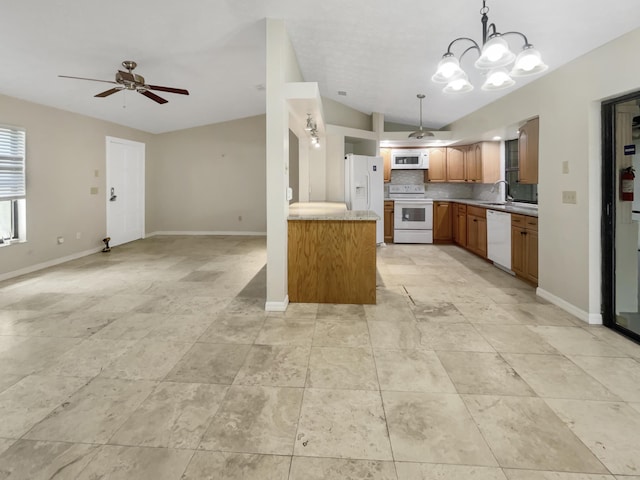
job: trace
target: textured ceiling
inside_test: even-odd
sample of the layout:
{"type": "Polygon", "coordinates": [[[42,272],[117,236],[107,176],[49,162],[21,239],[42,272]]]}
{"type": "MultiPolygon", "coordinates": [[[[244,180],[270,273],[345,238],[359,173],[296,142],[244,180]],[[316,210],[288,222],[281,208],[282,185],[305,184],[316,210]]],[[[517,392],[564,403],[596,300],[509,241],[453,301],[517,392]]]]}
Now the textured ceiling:
{"type": "MultiPolygon", "coordinates": [[[[420,116],[416,94],[425,92],[424,125],[438,129],[526,83],[521,80],[511,90],[487,93],[480,90],[481,76],[470,77],[477,89],[461,97],[447,96],[429,79],[451,39],[468,35],[480,42],[480,0],[450,0],[442,3],[431,0],[324,0],[313,2],[306,0],[113,0],[107,3],[90,0],[25,0],[3,3],[0,18],[0,93],[157,133],[244,117],[265,112],[265,92],[256,87],[265,83],[265,17],[284,19],[306,81],[318,82],[321,94],[366,113],[383,112],[388,121],[417,125],[420,116]],[[59,74],[111,80],[123,60],[134,60],[139,64],[135,72],[144,76],[148,83],[190,89],[190,97],[161,93],[170,103],[161,106],[138,94],[124,91],[104,99],[92,96],[110,87],[104,84],[57,78],[59,74]],[[338,90],[347,91],[347,96],[338,96],[338,90]]],[[[546,63],[553,69],[633,29],[640,27],[640,0],[595,1],[591,0],[488,0],[490,20],[502,31],[521,30],[542,53],[546,63]]],[[[473,52],[463,60],[463,66],[473,63],[473,52]]],[[[513,49],[519,48],[517,37],[513,37],[513,49]]],[[[0,122],[11,122],[0,113],[0,122]]]]}

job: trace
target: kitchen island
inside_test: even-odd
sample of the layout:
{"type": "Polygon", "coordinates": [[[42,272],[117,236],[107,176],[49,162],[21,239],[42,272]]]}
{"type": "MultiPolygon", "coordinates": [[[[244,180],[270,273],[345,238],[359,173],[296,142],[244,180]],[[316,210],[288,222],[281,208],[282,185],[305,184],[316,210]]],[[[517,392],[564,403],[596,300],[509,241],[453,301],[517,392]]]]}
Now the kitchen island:
{"type": "Polygon", "coordinates": [[[297,303],[376,304],[376,222],[379,217],[373,211],[349,211],[343,203],[312,202],[291,204],[288,219],[288,293],[290,302],[297,303]]]}

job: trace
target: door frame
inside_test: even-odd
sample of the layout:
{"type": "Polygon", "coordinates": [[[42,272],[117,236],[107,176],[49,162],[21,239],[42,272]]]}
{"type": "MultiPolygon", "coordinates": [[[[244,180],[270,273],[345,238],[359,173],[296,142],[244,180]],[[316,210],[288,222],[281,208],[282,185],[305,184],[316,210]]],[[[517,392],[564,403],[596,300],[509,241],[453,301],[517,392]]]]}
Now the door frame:
{"type": "Polygon", "coordinates": [[[601,256],[602,267],[601,292],[602,297],[601,308],[603,325],[616,331],[640,343],[640,335],[619,325],[616,321],[615,311],[616,305],[615,270],[616,260],[615,246],[616,242],[616,199],[618,179],[618,174],[616,170],[615,143],[615,109],[618,104],[640,99],[640,91],[618,97],[602,102],[601,107],[602,135],[602,188],[601,243],[602,247],[601,256]]]}
{"type": "Polygon", "coordinates": [[[146,193],[145,189],[146,177],[146,144],[143,142],[134,141],[106,135],[105,140],[106,147],[105,164],[105,198],[106,202],[105,206],[106,220],[106,235],[109,236],[110,221],[109,206],[110,191],[109,186],[110,173],[109,160],[111,152],[111,143],[117,143],[126,144],[133,146],[140,147],[142,151],[142,159],[140,183],[138,189],[140,196],[141,204],[140,215],[141,215],[140,236],[141,240],[145,238],[146,212],[146,193]]]}

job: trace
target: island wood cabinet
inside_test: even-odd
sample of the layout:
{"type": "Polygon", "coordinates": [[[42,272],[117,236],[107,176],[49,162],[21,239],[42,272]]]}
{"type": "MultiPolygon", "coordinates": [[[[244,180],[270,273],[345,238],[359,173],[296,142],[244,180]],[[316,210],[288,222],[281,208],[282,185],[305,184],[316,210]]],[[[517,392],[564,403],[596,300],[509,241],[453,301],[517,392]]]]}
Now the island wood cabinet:
{"type": "Polygon", "coordinates": [[[446,163],[447,167],[447,181],[452,182],[493,183],[500,179],[500,144],[497,142],[480,142],[475,144],[462,146],[448,147],[446,163]]]}
{"type": "Polygon", "coordinates": [[[538,155],[539,133],[539,118],[534,118],[528,122],[519,129],[518,144],[518,161],[519,165],[518,182],[524,184],[538,184],[538,155]]]}
{"type": "Polygon", "coordinates": [[[453,241],[460,246],[466,248],[467,244],[467,205],[461,204],[454,204],[453,217],[453,241]]]}
{"type": "Polygon", "coordinates": [[[523,215],[511,214],[512,261],[511,269],[517,276],[534,284],[537,285],[538,281],[538,218],[523,215]]]}
{"type": "Polygon", "coordinates": [[[433,204],[433,237],[434,243],[450,243],[452,239],[452,207],[450,202],[435,201],[433,204]]]}
{"type": "Polygon", "coordinates": [[[429,148],[429,169],[424,171],[424,182],[447,182],[447,148],[442,148],[429,148]]]}
{"type": "Polygon", "coordinates": [[[383,159],[383,180],[385,184],[391,181],[391,148],[380,148],[380,155],[383,159]]]}
{"type": "Polygon", "coordinates": [[[466,248],[484,258],[487,258],[487,234],[486,209],[484,208],[472,206],[467,206],[467,243],[466,248]]]}
{"type": "Polygon", "coordinates": [[[309,303],[362,304],[376,304],[376,220],[353,221],[349,220],[288,220],[288,293],[290,302],[309,303]]]}
{"type": "Polygon", "coordinates": [[[394,201],[384,201],[384,243],[393,243],[394,225],[394,201]]]}

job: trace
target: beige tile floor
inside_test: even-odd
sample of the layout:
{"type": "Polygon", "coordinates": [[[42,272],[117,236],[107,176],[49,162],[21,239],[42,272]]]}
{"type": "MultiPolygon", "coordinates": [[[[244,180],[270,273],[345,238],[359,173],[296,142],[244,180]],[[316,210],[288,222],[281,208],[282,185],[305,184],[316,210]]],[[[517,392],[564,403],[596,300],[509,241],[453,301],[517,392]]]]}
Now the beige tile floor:
{"type": "Polygon", "coordinates": [[[213,479],[325,480],[342,479],[398,480],[474,479],[481,480],[640,480],[640,347],[606,328],[589,326],[536,297],[533,289],[456,246],[392,245],[378,249],[378,306],[291,305],[285,314],[265,314],[265,239],[246,237],[153,237],[0,284],[0,479],[81,479],[190,480],[213,479]]]}

